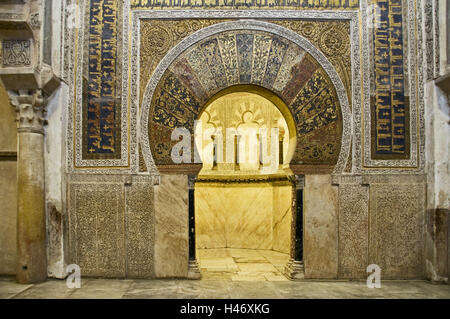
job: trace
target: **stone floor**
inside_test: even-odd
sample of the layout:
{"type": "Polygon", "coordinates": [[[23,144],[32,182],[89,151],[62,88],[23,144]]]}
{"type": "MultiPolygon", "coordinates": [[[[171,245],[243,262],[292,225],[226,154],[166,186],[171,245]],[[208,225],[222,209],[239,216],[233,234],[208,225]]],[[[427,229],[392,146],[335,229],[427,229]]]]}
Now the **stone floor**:
{"type": "Polygon", "coordinates": [[[378,289],[369,289],[364,282],[335,281],[331,282],[319,281],[303,281],[299,282],[285,281],[257,281],[253,282],[222,280],[201,280],[197,281],[181,280],[128,280],[106,279],[82,279],[81,289],[68,289],[64,280],[49,280],[43,283],[34,285],[21,285],[16,283],[12,277],[2,277],[0,281],[0,298],[29,299],[89,299],[93,298],[104,299],[117,299],[121,298],[132,299],[276,299],[287,298],[291,299],[316,298],[347,298],[351,299],[368,298],[429,298],[450,299],[450,285],[438,285],[423,281],[382,281],[382,287],[378,289]]]}
{"type": "Polygon", "coordinates": [[[283,274],[284,269],[289,259],[290,255],[270,250],[238,249],[226,248],[220,249],[197,249],[197,257],[203,280],[220,280],[243,281],[289,281],[283,274]]]}

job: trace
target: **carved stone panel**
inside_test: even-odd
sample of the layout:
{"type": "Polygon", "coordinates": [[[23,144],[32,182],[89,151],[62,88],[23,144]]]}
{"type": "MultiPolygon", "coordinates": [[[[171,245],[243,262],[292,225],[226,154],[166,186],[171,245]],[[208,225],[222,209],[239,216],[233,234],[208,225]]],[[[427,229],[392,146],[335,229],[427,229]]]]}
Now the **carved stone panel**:
{"type": "Polygon", "coordinates": [[[360,185],[343,184],[339,186],[339,278],[363,278],[367,277],[366,268],[368,265],[368,244],[369,204],[369,191],[368,187],[360,185]]]}
{"type": "Polygon", "coordinates": [[[403,184],[370,184],[370,212],[369,263],[379,265],[382,271],[381,275],[383,279],[395,278],[402,279],[423,278],[423,243],[425,199],[425,184],[403,184]]]}
{"type": "Polygon", "coordinates": [[[75,174],[69,176],[68,196],[69,208],[69,227],[70,263],[79,264],[83,276],[93,276],[127,278],[154,278],[154,272],[154,178],[149,176],[111,175],[97,175],[75,174]]]}
{"type": "Polygon", "coordinates": [[[71,262],[80,265],[82,276],[121,277],[125,277],[125,257],[124,192],[124,184],[99,182],[100,183],[74,183],[69,186],[69,223],[70,231],[69,238],[71,262]]]}
{"type": "Polygon", "coordinates": [[[3,49],[2,56],[2,67],[25,67],[31,65],[31,40],[4,40],[2,44],[3,49]]]}
{"type": "Polygon", "coordinates": [[[127,277],[134,278],[149,278],[154,277],[154,210],[154,189],[151,183],[146,182],[142,183],[135,183],[125,188],[126,204],[126,240],[127,277]]]}

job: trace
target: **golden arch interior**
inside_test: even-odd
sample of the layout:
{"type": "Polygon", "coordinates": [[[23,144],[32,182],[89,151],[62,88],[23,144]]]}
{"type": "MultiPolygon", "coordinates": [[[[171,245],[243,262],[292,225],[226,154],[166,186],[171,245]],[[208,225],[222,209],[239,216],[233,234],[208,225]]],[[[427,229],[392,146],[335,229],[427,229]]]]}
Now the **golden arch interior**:
{"type": "Polygon", "coordinates": [[[196,245],[199,264],[203,279],[254,280],[286,280],[283,273],[288,260],[291,247],[291,216],[292,185],[287,178],[292,174],[289,169],[289,163],[295,147],[295,129],[291,115],[286,119],[281,110],[289,115],[287,107],[266,92],[261,94],[261,90],[238,90],[234,89],[215,97],[207,104],[200,115],[198,124],[195,131],[196,146],[203,163],[195,185],[196,245]]]}

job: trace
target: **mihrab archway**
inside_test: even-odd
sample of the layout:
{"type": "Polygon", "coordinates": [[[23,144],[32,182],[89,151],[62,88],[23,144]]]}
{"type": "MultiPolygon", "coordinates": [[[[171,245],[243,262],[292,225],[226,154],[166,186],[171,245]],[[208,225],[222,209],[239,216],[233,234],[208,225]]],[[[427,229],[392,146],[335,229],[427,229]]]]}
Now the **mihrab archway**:
{"type": "MultiPolygon", "coordinates": [[[[194,145],[194,124],[205,107],[215,96],[233,87],[250,86],[271,92],[287,106],[285,115],[293,119],[296,135],[290,164],[310,166],[329,166],[336,173],[343,172],[350,152],[352,125],[352,118],[345,88],[336,71],[324,55],[305,38],[281,26],[261,21],[241,20],[216,24],[200,30],[180,42],[160,62],[146,88],[142,103],[140,135],[144,161],[149,171],[166,171],[192,173],[188,164],[175,164],[171,157],[171,150],[178,141],[171,141],[173,129],[184,128],[190,131],[194,145]]],[[[299,272],[299,265],[294,263],[301,254],[302,220],[302,191],[298,186],[292,189],[292,214],[290,275],[294,278],[299,272]]],[[[189,255],[191,268],[195,262],[195,242],[194,185],[189,183],[189,255]]]]}
{"type": "Polygon", "coordinates": [[[289,260],[292,246],[291,237],[292,216],[291,205],[293,196],[292,189],[293,174],[289,168],[296,142],[296,132],[295,123],[286,105],[278,98],[265,89],[250,85],[231,86],[222,91],[211,99],[200,115],[199,122],[195,128],[195,144],[202,160],[202,168],[198,174],[194,187],[195,237],[195,251],[203,277],[227,280],[284,280],[284,268],[289,260]]]}
{"type": "Polygon", "coordinates": [[[142,105],[140,133],[144,160],[149,170],[174,164],[169,153],[176,142],[171,140],[172,130],[178,127],[187,128],[192,134],[195,121],[203,107],[212,96],[226,88],[235,85],[251,84],[260,86],[275,93],[288,107],[294,119],[297,131],[297,143],[291,164],[304,165],[325,165],[334,166],[334,172],[343,172],[350,150],[352,126],[352,119],[346,92],[343,84],[336,71],[324,55],[306,39],[284,27],[262,21],[242,20],[220,23],[200,30],[183,40],[169,52],[157,67],[145,90],[142,105]]]}

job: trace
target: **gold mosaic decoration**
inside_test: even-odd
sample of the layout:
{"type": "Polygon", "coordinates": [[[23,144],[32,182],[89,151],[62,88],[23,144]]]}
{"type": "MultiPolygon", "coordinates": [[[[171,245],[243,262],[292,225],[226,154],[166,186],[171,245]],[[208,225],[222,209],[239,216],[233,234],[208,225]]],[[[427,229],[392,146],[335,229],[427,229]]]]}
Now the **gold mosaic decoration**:
{"type": "Polygon", "coordinates": [[[323,53],[335,68],[345,86],[351,107],[352,96],[351,95],[352,90],[351,77],[350,22],[346,21],[315,21],[293,20],[282,21],[280,20],[270,20],[269,22],[280,25],[293,31],[307,39],[323,53]]]}
{"type": "Polygon", "coordinates": [[[212,19],[199,19],[191,20],[184,19],[182,20],[143,20],[141,23],[141,43],[140,66],[140,98],[141,102],[147,84],[157,65],[168,52],[172,48],[182,40],[193,33],[201,29],[217,23],[223,22],[228,20],[212,19]]]}
{"type": "MultiPolygon", "coordinates": [[[[245,30],[233,30],[211,36],[193,45],[174,60],[159,81],[152,98],[149,117],[149,135],[152,155],[157,165],[173,165],[170,152],[176,142],[171,140],[171,133],[175,128],[184,127],[193,133],[193,123],[199,116],[204,105],[217,93],[229,87],[243,84],[266,89],[278,95],[288,107],[296,125],[298,142],[291,163],[297,165],[335,165],[341,149],[342,129],[342,118],[339,100],[335,89],[327,73],[312,56],[297,45],[286,39],[268,32],[245,30]]],[[[163,35],[154,35],[152,41],[162,41],[169,38],[170,33],[165,30],[163,35]]],[[[333,43],[328,49],[330,54],[343,49],[339,43],[333,43]]],[[[167,45],[161,43],[162,51],[167,50],[167,45]]],[[[151,48],[148,43],[144,48],[151,48]]],[[[349,49],[344,47],[345,53],[349,49]]]]}
{"type": "Polygon", "coordinates": [[[131,9],[272,9],[270,10],[277,9],[299,9],[339,10],[358,9],[360,4],[360,0],[280,0],[198,0],[131,0],[131,9]]]}
{"type": "MultiPolygon", "coordinates": [[[[287,84],[289,69],[278,71],[265,70],[265,64],[269,67],[293,65],[299,61],[288,62],[281,56],[279,62],[267,64],[266,60],[271,54],[268,50],[276,44],[281,55],[283,51],[291,58],[303,53],[288,50],[283,40],[272,39],[262,34],[255,35],[253,53],[256,58],[248,68],[244,67],[245,60],[235,62],[239,64],[239,70],[233,69],[233,61],[229,60],[234,54],[229,50],[221,51],[218,56],[214,51],[215,46],[227,47],[227,37],[221,37],[216,40],[206,41],[204,45],[181,58],[183,65],[191,65],[187,69],[183,66],[172,66],[171,71],[164,76],[155,92],[153,103],[157,102],[150,125],[150,137],[154,142],[152,153],[157,164],[170,165],[170,150],[173,143],[170,139],[169,131],[178,126],[190,128],[190,124],[198,115],[198,111],[210,95],[216,82],[222,88],[221,82],[234,84],[247,83],[249,78],[256,79],[255,83],[264,87],[283,88],[279,93],[290,106],[296,121],[299,138],[299,146],[291,163],[298,165],[334,165],[339,154],[342,135],[342,118],[336,92],[324,70],[320,68],[312,57],[306,54],[300,67],[306,71],[298,74],[298,81],[302,83],[303,91],[297,91],[302,88],[287,84]],[[179,76],[174,76],[173,72],[180,74],[189,74],[193,72],[203,85],[193,84],[191,90],[170,94],[179,76]],[[195,105],[187,106],[186,112],[180,107],[178,99],[172,97],[179,94],[190,96],[195,105]],[[206,60],[199,63],[199,50],[205,54],[206,60]],[[287,76],[276,77],[274,72],[284,72],[287,76]],[[216,70],[223,62],[226,67],[222,70],[216,70]],[[166,103],[174,106],[167,108],[161,106],[166,103]],[[215,74],[214,78],[208,78],[208,74],[215,74]],[[259,70],[267,74],[258,75],[259,70]],[[246,75],[246,68],[252,73],[246,75]],[[266,86],[267,79],[272,84],[266,86]],[[210,65],[209,69],[204,67],[203,65],[210,65]],[[220,63],[213,62],[218,58],[220,63]],[[168,88],[164,81],[172,88],[168,88]]],[[[143,20],[141,24],[141,49],[140,90],[141,101],[147,84],[158,64],[171,49],[184,38],[202,28],[228,20],[210,19],[198,19],[192,20],[143,20]]],[[[296,32],[307,39],[322,51],[336,69],[344,84],[350,102],[352,93],[351,80],[350,23],[346,21],[274,20],[266,20],[296,32]]],[[[229,48],[237,48],[243,41],[247,41],[246,34],[236,35],[235,43],[229,48]]]]}

